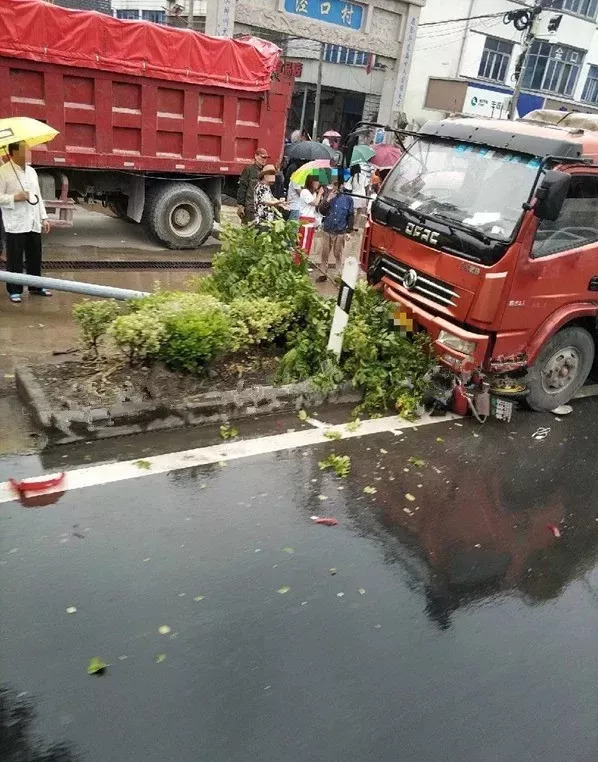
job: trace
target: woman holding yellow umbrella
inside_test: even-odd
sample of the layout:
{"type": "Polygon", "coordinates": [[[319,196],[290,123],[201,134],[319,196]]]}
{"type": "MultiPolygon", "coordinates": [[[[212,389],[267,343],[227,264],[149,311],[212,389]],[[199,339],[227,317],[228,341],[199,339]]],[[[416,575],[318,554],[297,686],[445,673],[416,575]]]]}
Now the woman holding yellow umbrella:
{"type": "MultiPolygon", "coordinates": [[[[7,268],[8,272],[23,273],[23,267],[29,275],[41,276],[42,249],[41,233],[49,233],[50,226],[39,185],[37,173],[29,164],[30,148],[51,140],[59,133],[38,120],[23,117],[0,119],[0,147],[7,155],[8,159],[0,169],[0,203],[6,236],[7,268]]],[[[17,304],[21,303],[22,286],[8,283],[7,288],[11,302],[17,304]]],[[[52,294],[45,289],[29,287],[30,295],[48,297],[52,294]]]]}

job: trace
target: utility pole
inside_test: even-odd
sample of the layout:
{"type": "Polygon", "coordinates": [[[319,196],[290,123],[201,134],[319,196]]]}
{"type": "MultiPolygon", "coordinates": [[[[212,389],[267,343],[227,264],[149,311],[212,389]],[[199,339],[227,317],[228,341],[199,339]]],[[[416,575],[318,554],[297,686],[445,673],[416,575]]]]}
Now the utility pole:
{"type": "Polygon", "coordinates": [[[304,86],[304,90],[303,95],[300,121],[299,131],[302,133],[305,125],[305,119],[307,99],[309,88],[307,82],[304,86]]]}
{"type": "Polygon", "coordinates": [[[505,20],[513,21],[515,28],[522,32],[525,28],[525,36],[522,43],[522,51],[517,62],[515,74],[516,80],[514,90],[509,109],[509,119],[514,121],[517,117],[517,105],[521,93],[528,55],[530,49],[535,38],[536,26],[536,19],[542,11],[540,0],[536,0],[534,7],[526,11],[517,11],[511,12],[505,16],[505,20]]]}
{"type": "Polygon", "coordinates": [[[188,0],[188,16],[187,25],[188,29],[194,29],[194,0],[188,0]]]}
{"type": "Polygon", "coordinates": [[[316,141],[318,133],[318,126],[320,109],[322,80],[324,56],[325,44],[320,42],[320,49],[318,67],[316,91],[315,97],[314,116],[312,134],[312,139],[316,141]]]}

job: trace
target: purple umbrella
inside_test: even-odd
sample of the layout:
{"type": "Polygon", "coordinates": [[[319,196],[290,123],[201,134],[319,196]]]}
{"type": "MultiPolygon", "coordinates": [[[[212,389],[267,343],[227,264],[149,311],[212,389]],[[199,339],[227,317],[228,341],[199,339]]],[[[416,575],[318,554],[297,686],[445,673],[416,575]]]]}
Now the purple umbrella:
{"type": "Polygon", "coordinates": [[[373,147],[376,155],[370,159],[370,163],[382,168],[391,168],[395,165],[402,155],[402,150],[392,145],[382,144],[373,147]]]}

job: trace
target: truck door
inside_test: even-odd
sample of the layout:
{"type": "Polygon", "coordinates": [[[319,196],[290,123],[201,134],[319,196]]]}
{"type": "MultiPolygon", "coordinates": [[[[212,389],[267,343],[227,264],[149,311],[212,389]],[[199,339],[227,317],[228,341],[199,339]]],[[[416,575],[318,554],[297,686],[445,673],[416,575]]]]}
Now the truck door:
{"type": "Polygon", "coordinates": [[[522,254],[517,274],[513,282],[502,325],[504,332],[515,332],[532,336],[548,317],[560,307],[570,304],[598,300],[598,174],[573,174],[569,192],[557,221],[541,220],[530,252],[522,254]]]}

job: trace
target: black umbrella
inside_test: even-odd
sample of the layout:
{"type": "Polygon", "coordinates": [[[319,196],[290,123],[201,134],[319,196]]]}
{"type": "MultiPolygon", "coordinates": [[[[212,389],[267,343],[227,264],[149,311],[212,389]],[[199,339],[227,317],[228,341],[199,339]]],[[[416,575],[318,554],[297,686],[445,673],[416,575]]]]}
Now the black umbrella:
{"type": "Polygon", "coordinates": [[[303,141],[288,146],[286,152],[287,159],[289,164],[293,162],[297,163],[311,161],[318,159],[330,159],[334,157],[335,151],[330,147],[315,141],[303,141]]]}

